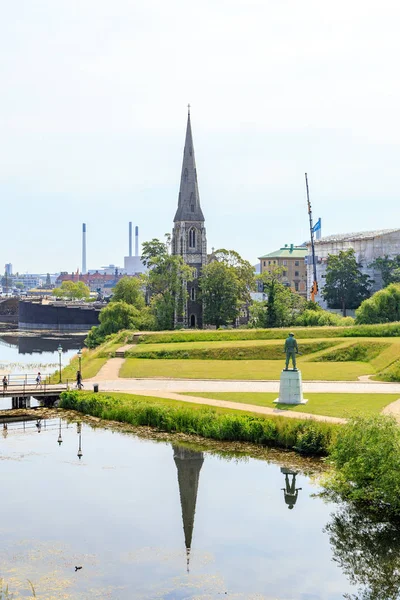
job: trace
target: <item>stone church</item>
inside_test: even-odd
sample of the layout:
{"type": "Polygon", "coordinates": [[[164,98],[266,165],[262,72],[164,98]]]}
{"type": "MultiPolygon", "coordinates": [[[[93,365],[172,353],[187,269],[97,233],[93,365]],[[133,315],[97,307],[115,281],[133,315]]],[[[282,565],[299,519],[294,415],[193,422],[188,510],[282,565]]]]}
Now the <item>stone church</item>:
{"type": "Polygon", "coordinates": [[[171,248],[172,254],[182,256],[185,263],[196,269],[196,274],[194,280],[187,283],[188,299],[182,315],[177,315],[175,324],[181,324],[185,327],[203,328],[203,315],[202,304],[199,300],[198,278],[202,268],[207,263],[207,246],[204,216],[200,204],[197,176],[189,106],[182,168],[177,210],[175,214],[171,248]]]}

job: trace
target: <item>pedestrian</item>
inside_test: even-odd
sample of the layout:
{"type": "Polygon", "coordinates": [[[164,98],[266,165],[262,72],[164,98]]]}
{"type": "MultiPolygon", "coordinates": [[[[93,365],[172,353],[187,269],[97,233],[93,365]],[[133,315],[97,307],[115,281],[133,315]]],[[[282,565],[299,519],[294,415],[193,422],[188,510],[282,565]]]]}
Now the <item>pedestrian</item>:
{"type": "Polygon", "coordinates": [[[5,374],[2,381],[3,387],[3,392],[7,391],[7,387],[8,383],[7,377],[5,374]]]}
{"type": "Polygon", "coordinates": [[[77,371],[76,380],[76,384],[78,389],[82,389],[83,385],[82,380],[82,376],[80,370],[77,371]]]}
{"type": "Polygon", "coordinates": [[[36,387],[40,386],[41,384],[42,376],[41,378],[41,374],[39,371],[36,378],[36,387]]]}

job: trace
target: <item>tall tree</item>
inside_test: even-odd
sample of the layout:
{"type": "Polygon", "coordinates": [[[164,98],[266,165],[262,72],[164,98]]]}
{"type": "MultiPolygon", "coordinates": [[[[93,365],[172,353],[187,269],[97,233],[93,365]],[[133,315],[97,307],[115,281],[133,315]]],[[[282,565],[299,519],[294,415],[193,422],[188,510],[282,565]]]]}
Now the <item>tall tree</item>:
{"type": "Polygon", "coordinates": [[[370,296],[371,290],[372,282],[368,275],[362,273],[361,269],[362,265],[357,262],[353,248],[346,251],[340,251],[338,255],[329,255],[328,259],[325,284],[322,290],[322,295],[331,308],[341,308],[343,316],[346,316],[346,311],[350,308],[357,308],[361,302],[370,296]]]}
{"type": "Polygon", "coordinates": [[[377,270],[381,272],[382,280],[384,287],[388,286],[392,283],[400,283],[400,254],[390,259],[387,254],[384,258],[380,257],[374,260],[370,266],[377,270]]]}
{"type": "Polygon", "coordinates": [[[143,283],[141,279],[137,277],[131,277],[125,276],[119,280],[113,291],[112,302],[117,302],[122,301],[134,306],[140,310],[145,306],[144,294],[142,289],[143,283]]]}
{"type": "Polygon", "coordinates": [[[250,301],[250,293],[254,286],[255,279],[253,266],[236,252],[231,250],[220,249],[213,253],[213,261],[204,266],[199,279],[200,295],[204,308],[203,318],[205,323],[219,326],[234,322],[238,315],[241,307],[250,301]]]}
{"type": "Polygon", "coordinates": [[[143,243],[143,255],[149,270],[144,279],[147,291],[146,295],[151,311],[155,318],[157,329],[174,329],[175,316],[182,314],[188,296],[186,283],[194,279],[194,269],[185,264],[181,256],[169,255],[169,236],[164,243],[156,239],[143,243]]]}
{"type": "Polygon", "coordinates": [[[53,290],[53,295],[60,298],[71,299],[88,299],[90,296],[90,291],[89,287],[80,281],[76,282],[70,281],[63,281],[60,287],[53,290]]]}
{"type": "Polygon", "coordinates": [[[385,323],[389,322],[400,321],[400,284],[391,284],[377,292],[369,298],[363,301],[356,312],[356,324],[366,324],[385,323]]]}
{"type": "Polygon", "coordinates": [[[234,269],[223,262],[214,261],[209,264],[204,266],[199,280],[200,296],[203,303],[203,317],[204,323],[214,325],[218,328],[222,325],[226,325],[234,322],[239,313],[240,307],[240,294],[238,277],[234,269]]]}

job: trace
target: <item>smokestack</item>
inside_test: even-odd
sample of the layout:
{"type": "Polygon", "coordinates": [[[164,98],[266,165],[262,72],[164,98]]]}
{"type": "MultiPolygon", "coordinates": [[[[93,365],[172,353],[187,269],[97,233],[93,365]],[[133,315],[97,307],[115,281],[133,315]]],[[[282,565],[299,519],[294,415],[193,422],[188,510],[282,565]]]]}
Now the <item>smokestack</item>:
{"type": "Polygon", "coordinates": [[[137,225],[135,228],[135,256],[138,257],[139,255],[139,229],[137,225]]]}
{"type": "Polygon", "coordinates": [[[129,257],[132,257],[132,222],[129,222],[129,257]]]}
{"type": "Polygon", "coordinates": [[[86,225],[84,222],[82,225],[82,274],[86,274],[87,273],[86,262],[86,225]]]}

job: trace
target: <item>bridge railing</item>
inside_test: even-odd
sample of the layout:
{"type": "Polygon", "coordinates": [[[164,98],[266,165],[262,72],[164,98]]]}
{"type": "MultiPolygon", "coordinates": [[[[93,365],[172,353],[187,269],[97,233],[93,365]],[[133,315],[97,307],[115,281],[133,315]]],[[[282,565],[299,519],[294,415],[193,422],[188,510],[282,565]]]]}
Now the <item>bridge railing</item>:
{"type": "Polygon", "coordinates": [[[35,381],[31,381],[27,378],[22,378],[18,379],[14,379],[6,385],[0,383],[0,396],[4,397],[21,396],[50,395],[55,392],[59,392],[61,390],[67,390],[74,385],[75,382],[67,379],[59,383],[52,383],[47,379],[41,382],[40,384],[35,381]]]}

